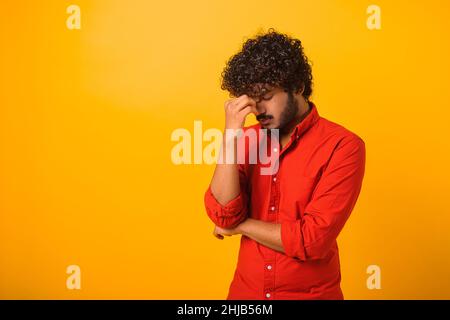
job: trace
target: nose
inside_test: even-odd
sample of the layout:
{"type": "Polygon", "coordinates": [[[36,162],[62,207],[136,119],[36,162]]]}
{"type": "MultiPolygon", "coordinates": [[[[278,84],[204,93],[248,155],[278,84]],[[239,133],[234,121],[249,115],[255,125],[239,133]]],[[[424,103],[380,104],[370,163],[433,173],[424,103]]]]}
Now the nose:
{"type": "Polygon", "coordinates": [[[262,103],[258,102],[257,104],[256,102],[256,108],[258,115],[260,114],[264,114],[266,112],[266,108],[264,107],[262,103]]]}

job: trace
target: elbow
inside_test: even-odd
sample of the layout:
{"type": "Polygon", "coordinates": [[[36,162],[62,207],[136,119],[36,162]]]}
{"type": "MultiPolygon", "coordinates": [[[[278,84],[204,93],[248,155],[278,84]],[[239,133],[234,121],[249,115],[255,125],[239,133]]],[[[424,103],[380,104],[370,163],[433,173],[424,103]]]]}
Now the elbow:
{"type": "Polygon", "coordinates": [[[321,260],[326,259],[329,255],[332,252],[330,251],[332,250],[323,248],[324,249],[309,251],[307,249],[306,257],[306,261],[321,260]]]}
{"type": "MultiPolygon", "coordinates": [[[[305,249],[305,251],[301,253],[299,253],[291,254],[290,257],[297,260],[302,261],[300,262],[314,261],[326,259],[332,251],[323,249],[324,250],[311,250],[305,249]]],[[[286,250],[285,252],[288,256],[290,255],[286,253],[286,250]]]]}
{"type": "Polygon", "coordinates": [[[300,221],[286,221],[281,224],[281,239],[285,254],[289,257],[303,262],[305,261],[320,260],[328,258],[328,256],[332,251],[331,249],[334,242],[332,237],[328,237],[312,241],[305,241],[300,223],[300,221]]]}
{"type": "Polygon", "coordinates": [[[212,193],[209,187],[205,194],[204,201],[206,211],[208,216],[213,222],[217,226],[221,228],[228,229],[234,228],[246,219],[248,211],[242,192],[235,198],[230,201],[225,205],[219,203],[212,193]]]}
{"type": "Polygon", "coordinates": [[[322,242],[315,245],[310,246],[306,246],[304,251],[305,253],[303,257],[304,261],[308,261],[321,260],[328,259],[329,255],[333,253],[332,247],[334,242],[329,243],[327,242],[322,242]]]}

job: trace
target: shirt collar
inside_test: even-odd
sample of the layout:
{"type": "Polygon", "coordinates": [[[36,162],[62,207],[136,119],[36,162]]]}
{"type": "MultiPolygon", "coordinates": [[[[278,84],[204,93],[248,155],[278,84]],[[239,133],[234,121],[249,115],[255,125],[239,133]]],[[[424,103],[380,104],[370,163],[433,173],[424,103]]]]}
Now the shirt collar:
{"type": "Polygon", "coordinates": [[[295,128],[291,136],[291,138],[297,138],[297,139],[301,136],[309,129],[318,121],[320,117],[316,106],[313,102],[309,101],[310,110],[308,114],[306,116],[295,128]]]}

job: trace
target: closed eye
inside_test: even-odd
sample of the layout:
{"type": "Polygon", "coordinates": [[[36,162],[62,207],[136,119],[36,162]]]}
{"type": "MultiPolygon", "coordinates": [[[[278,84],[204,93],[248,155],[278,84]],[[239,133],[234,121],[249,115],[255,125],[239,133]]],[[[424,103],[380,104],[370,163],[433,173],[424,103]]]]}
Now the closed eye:
{"type": "Polygon", "coordinates": [[[273,95],[269,97],[264,97],[261,99],[266,101],[269,100],[273,97],[273,95]]]}

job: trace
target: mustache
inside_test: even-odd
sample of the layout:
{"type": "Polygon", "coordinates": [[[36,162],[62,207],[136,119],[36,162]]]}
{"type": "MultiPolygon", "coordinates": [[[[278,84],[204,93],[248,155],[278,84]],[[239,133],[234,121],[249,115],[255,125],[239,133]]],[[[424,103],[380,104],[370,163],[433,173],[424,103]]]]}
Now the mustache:
{"type": "Polygon", "coordinates": [[[256,115],[256,119],[259,121],[260,120],[270,119],[273,118],[271,115],[261,114],[257,116],[256,115]]]}

